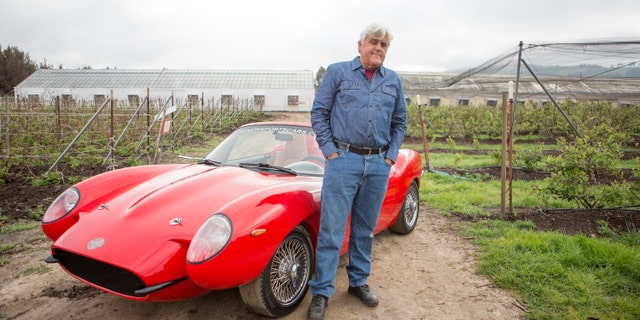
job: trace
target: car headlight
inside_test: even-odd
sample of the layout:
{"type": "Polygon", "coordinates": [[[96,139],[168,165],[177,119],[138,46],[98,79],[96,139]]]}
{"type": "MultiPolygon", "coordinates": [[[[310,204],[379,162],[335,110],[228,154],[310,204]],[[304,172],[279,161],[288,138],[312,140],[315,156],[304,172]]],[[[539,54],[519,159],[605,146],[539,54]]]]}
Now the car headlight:
{"type": "Polygon", "coordinates": [[[225,215],[219,214],[214,214],[201,226],[195,235],[189,247],[187,254],[187,262],[195,264],[205,262],[221,252],[228,243],[231,236],[232,230],[231,222],[225,215]]]}
{"type": "Polygon", "coordinates": [[[49,223],[53,222],[62,218],[72,211],[76,207],[78,203],[80,198],[80,194],[79,190],[74,187],[71,187],[57,197],[54,201],[49,207],[45,213],[42,218],[42,223],[49,223]]]}

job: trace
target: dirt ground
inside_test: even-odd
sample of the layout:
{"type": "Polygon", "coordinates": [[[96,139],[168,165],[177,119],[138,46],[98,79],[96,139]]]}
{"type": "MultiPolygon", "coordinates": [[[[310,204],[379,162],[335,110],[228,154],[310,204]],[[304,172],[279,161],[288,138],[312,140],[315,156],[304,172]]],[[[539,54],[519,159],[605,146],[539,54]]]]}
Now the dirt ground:
{"type": "MultiPolygon", "coordinates": [[[[409,235],[399,236],[386,231],[376,237],[373,256],[374,260],[372,273],[369,282],[381,301],[378,307],[370,309],[345,292],[348,285],[345,272],[346,258],[341,260],[336,282],[337,290],[330,300],[325,319],[521,319],[524,308],[519,300],[508,292],[494,286],[488,278],[475,274],[475,248],[467,241],[456,235],[457,223],[466,223],[456,219],[446,218],[432,210],[422,208],[417,228],[409,235]]],[[[44,264],[43,260],[49,253],[49,242],[39,229],[0,235],[0,242],[18,244],[18,248],[9,256],[10,262],[0,268],[0,319],[208,319],[261,319],[243,304],[237,289],[213,292],[191,300],[165,303],[137,302],[110,295],[87,286],[68,275],[57,265],[44,264]]],[[[311,298],[309,292],[301,305],[295,312],[282,319],[304,319],[311,298]]]]}
{"type": "MultiPolygon", "coordinates": [[[[373,256],[374,262],[369,284],[381,300],[379,307],[368,308],[346,293],[347,283],[345,269],[346,259],[341,260],[336,281],[337,291],[329,301],[326,319],[524,319],[526,308],[517,297],[493,284],[489,278],[475,274],[476,249],[468,239],[461,238],[457,232],[467,221],[456,216],[444,217],[423,204],[418,224],[413,233],[405,236],[384,232],[376,237],[373,256]]],[[[243,304],[237,289],[213,292],[190,300],[167,303],[136,302],[110,295],[85,285],[64,272],[59,266],[46,264],[43,260],[49,253],[50,242],[38,228],[9,234],[0,233],[0,319],[184,319],[261,319],[243,304]]],[[[606,220],[615,231],[631,225],[640,226],[640,213],[633,211],[628,212],[576,211],[544,212],[520,209],[516,218],[532,220],[542,230],[559,230],[569,233],[580,233],[597,236],[598,220],[606,220]]],[[[67,186],[58,186],[34,188],[17,172],[8,174],[4,185],[0,187],[0,211],[4,216],[27,217],[29,212],[40,203],[46,203],[45,208],[67,186]]],[[[297,310],[283,319],[304,319],[311,299],[308,295],[297,310]]],[[[280,115],[290,121],[308,121],[308,113],[280,115]]]]}

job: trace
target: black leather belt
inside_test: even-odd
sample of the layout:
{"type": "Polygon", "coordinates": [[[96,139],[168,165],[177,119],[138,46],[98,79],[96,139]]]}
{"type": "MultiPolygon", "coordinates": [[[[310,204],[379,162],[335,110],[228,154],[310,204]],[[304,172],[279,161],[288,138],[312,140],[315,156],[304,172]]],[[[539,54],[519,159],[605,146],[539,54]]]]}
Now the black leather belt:
{"type": "Polygon", "coordinates": [[[388,146],[385,146],[378,148],[359,147],[354,145],[345,144],[337,141],[334,141],[335,145],[340,149],[362,155],[368,155],[379,154],[385,152],[388,148],[388,146]]]}

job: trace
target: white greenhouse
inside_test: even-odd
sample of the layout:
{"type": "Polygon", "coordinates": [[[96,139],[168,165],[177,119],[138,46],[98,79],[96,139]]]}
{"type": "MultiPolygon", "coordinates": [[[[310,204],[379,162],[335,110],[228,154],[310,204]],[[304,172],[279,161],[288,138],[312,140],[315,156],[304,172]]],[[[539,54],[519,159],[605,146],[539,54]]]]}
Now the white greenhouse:
{"type": "Polygon", "coordinates": [[[87,69],[39,69],[15,87],[15,100],[45,103],[59,97],[63,103],[91,103],[100,104],[113,95],[114,99],[134,106],[148,96],[150,100],[157,99],[165,100],[171,97],[179,101],[186,101],[193,104],[231,105],[238,101],[248,101],[258,109],[264,111],[310,111],[315,94],[315,80],[313,71],[306,70],[137,70],[103,69],[99,70],[87,69]]]}

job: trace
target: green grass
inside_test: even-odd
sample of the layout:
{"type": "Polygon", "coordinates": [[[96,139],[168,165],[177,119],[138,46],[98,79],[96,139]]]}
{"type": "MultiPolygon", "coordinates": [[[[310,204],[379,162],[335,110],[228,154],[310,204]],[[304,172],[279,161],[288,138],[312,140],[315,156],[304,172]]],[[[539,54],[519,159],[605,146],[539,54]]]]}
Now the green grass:
{"type": "Polygon", "coordinates": [[[478,272],[491,276],[495,283],[520,295],[528,308],[528,316],[532,319],[640,319],[640,233],[633,232],[618,239],[597,239],[582,235],[570,236],[554,232],[537,232],[532,230],[534,226],[527,222],[508,223],[501,221],[482,221],[474,224],[465,231],[465,235],[475,237],[477,243],[481,244],[478,272]]]}
{"type": "Polygon", "coordinates": [[[16,222],[3,225],[0,229],[0,233],[4,234],[28,230],[39,227],[41,225],[40,221],[26,220],[19,220],[16,222]]]}
{"type": "Polygon", "coordinates": [[[5,244],[1,244],[0,247],[0,254],[3,254],[8,252],[14,249],[15,248],[15,244],[9,243],[5,244]]]}
{"type": "MultiPolygon", "coordinates": [[[[469,177],[449,176],[437,173],[425,173],[420,190],[420,196],[423,203],[444,213],[452,212],[469,215],[487,216],[490,212],[485,208],[495,208],[500,206],[501,198],[501,183],[498,179],[486,180],[481,177],[469,177]]],[[[512,185],[512,199],[514,209],[517,213],[517,208],[572,208],[573,204],[565,201],[557,200],[543,200],[533,191],[544,182],[538,181],[529,181],[513,180],[512,185]]]]}
{"type": "MultiPolygon", "coordinates": [[[[430,167],[439,168],[448,167],[458,169],[465,169],[489,166],[500,166],[499,159],[492,158],[491,153],[501,151],[501,146],[485,144],[477,145],[456,145],[452,146],[444,143],[429,144],[429,149],[445,149],[449,151],[448,153],[436,153],[430,152],[429,157],[430,167]],[[487,154],[470,155],[455,151],[465,151],[467,150],[487,151],[487,154]]],[[[640,167],[640,158],[630,158],[632,159],[620,160],[620,168],[631,169],[640,167]]],[[[530,151],[536,151],[539,146],[536,144],[524,143],[516,145],[517,151],[521,152],[530,151]]],[[[406,144],[402,147],[415,150],[423,155],[423,146],[420,144],[406,144]]],[[[548,151],[554,150],[557,151],[557,145],[545,145],[543,150],[548,151]]],[[[514,154],[514,158],[518,157],[514,154]]]]}
{"type": "MultiPolygon", "coordinates": [[[[475,239],[480,248],[478,254],[478,272],[490,276],[496,284],[513,292],[521,297],[528,309],[526,316],[531,319],[640,319],[640,231],[619,234],[609,229],[605,222],[600,227],[599,233],[604,238],[593,238],[582,235],[571,236],[556,232],[537,232],[533,223],[526,221],[506,222],[498,220],[488,220],[472,224],[463,232],[465,236],[475,239]]],[[[500,205],[501,184],[499,179],[485,176],[453,176],[440,172],[427,172],[423,178],[419,195],[423,204],[447,215],[453,213],[477,216],[487,216],[500,205]]],[[[514,180],[512,186],[514,212],[521,208],[575,208],[575,204],[560,200],[545,199],[535,191],[543,185],[544,181],[526,181],[514,180]]],[[[464,169],[495,165],[490,154],[480,155],[467,155],[431,153],[430,159],[431,168],[448,167],[464,169]]],[[[637,168],[637,163],[631,160],[628,167],[637,168]]]]}
{"type": "Polygon", "coordinates": [[[430,168],[442,168],[447,167],[457,169],[465,169],[499,165],[493,158],[487,155],[471,155],[456,153],[433,153],[429,155],[430,168]]]}
{"type": "Polygon", "coordinates": [[[631,159],[624,160],[620,160],[620,166],[621,168],[630,169],[636,169],[640,167],[640,157],[631,159]]]}

